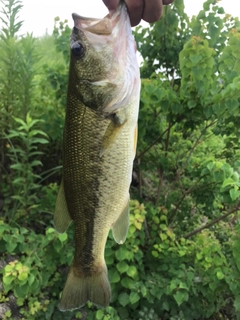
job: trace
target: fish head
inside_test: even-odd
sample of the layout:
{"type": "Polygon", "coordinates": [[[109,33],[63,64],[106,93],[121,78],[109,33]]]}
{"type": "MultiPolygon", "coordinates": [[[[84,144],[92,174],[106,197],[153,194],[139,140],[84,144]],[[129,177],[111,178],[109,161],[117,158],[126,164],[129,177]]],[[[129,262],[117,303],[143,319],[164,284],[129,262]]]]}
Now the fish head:
{"type": "Polygon", "coordinates": [[[118,110],[124,99],[134,93],[139,95],[139,69],[136,58],[136,48],[126,7],[122,2],[113,14],[109,14],[103,19],[86,18],[73,13],[74,27],[71,35],[70,44],[71,54],[69,80],[69,90],[76,94],[81,101],[87,106],[107,116],[112,114],[118,110]]]}

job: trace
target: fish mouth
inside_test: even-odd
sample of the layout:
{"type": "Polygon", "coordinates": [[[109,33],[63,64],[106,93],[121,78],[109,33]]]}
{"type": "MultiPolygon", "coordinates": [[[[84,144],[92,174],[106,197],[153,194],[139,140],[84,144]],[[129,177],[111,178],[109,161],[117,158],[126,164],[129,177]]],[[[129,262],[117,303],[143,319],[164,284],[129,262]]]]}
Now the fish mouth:
{"type": "Polygon", "coordinates": [[[111,35],[112,31],[112,24],[109,15],[102,19],[90,18],[81,16],[73,12],[72,16],[74,23],[75,27],[79,29],[83,29],[84,31],[88,31],[94,34],[99,35],[111,35]]]}

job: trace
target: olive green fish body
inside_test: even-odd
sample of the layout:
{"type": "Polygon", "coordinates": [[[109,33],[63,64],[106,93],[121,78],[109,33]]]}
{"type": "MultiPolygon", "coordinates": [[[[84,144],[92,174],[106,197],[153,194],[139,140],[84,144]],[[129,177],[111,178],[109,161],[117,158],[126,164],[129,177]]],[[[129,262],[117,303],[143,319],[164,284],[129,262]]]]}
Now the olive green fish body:
{"type": "Polygon", "coordinates": [[[129,24],[127,28],[129,34],[130,26],[125,6],[120,6],[114,16],[100,21],[80,17],[75,15],[75,26],[71,40],[72,53],[70,66],[67,103],[64,135],[63,158],[63,177],[56,204],[54,220],[56,230],[63,233],[73,219],[75,234],[75,254],[62,295],[60,306],[60,310],[69,310],[83,306],[88,300],[99,306],[107,306],[110,301],[111,291],[104,256],[105,245],[110,228],[113,228],[113,236],[118,243],[124,243],[128,228],[128,217],[129,189],[131,181],[133,161],[135,155],[137,136],[137,125],[139,98],[139,74],[133,46],[133,39],[130,33],[130,49],[126,48],[125,58],[116,57],[118,35],[120,22],[129,24]],[[82,47],[77,46],[80,40],[82,47]],[[133,61],[129,61],[128,53],[133,61]]]}

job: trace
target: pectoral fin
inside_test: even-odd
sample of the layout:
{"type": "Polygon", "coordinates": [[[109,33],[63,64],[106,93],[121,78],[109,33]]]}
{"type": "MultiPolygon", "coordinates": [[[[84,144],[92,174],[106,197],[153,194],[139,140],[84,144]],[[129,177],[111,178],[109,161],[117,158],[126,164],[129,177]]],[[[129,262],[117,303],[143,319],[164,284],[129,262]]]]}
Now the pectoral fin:
{"type": "Polygon", "coordinates": [[[122,244],[125,242],[128,231],[129,225],[129,197],[123,210],[116,221],[115,222],[112,227],[112,231],[114,239],[117,243],[122,244]]]}
{"type": "Polygon", "coordinates": [[[103,138],[102,146],[100,152],[100,157],[102,157],[102,156],[111,145],[115,143],[116,139],[124,125],[127,120],[126,119],[126,115],[124,111],[124,109],[122,112],[116,113],[110,116],[111,121],[112,120],[107,128],[103,138]]]}
{"type": "Polygon", "coordinates": [[[63,180],[62,179],[60,186],[56,202],[55,210],[54,215],[54,226],[57,232],[61,233],[65,232],[69,225],[72,220],[69,214],[68,210],[65,196],[63,180]]]}
{"type": "Polygon", "coordinates": [[[121,129],[121,126],[116,124],[112,122],[111,122],[108,127],[105,133],[103,138],[102,145],[100,152],[100,157],[104,156],[103,155],[109,147],[113,144],[114,144],[115,140],[116,139],[118,134],[121,129]]]}

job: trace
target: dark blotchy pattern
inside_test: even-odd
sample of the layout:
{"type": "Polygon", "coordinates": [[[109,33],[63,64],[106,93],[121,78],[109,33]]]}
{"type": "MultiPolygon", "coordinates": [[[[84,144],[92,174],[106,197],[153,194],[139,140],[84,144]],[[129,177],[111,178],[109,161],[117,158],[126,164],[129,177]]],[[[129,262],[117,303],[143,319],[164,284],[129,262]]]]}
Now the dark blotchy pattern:
{"type": "Polygon", "coordinates": [[[91,271],[93,260],[92,250],[93,248],[93,238],[95,214],[98,209],[98,197],[96,197],[99,187],[98,175],[100,177],[102,168],[101,163],[102,159],[99,156],[103,132],[104,123],[106,127],[107,121],[102,119],[97,115],[78,101],[74,95],[69,95],[66,116],[64,139],[65,148],[64,155],[63,173],[66,198],[69,212],[75,224],[75,230],[76,246],[75,259],[82,267],[87,274],[91,271]],[[100,122],[103,126],[99,126],[100,122]]]}

